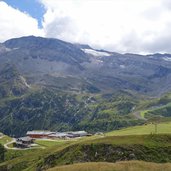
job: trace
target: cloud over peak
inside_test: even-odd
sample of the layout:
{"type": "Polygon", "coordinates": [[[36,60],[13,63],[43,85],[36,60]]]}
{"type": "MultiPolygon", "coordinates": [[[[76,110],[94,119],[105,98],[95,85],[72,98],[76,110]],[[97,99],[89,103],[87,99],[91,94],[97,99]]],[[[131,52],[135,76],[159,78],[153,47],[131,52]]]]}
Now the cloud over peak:
{"type": "Polygon", "coordinates": [[[44,22],[45,36],[49,37],[54,37],[62,39],[67,41],[85,43],[89,44],[97,48],[101,48],[113,51],[124,52],[142,53],[161,52],[171,52],[171,48],[169,47],[171,35],[170,31],[171,15],[171,2],[168,0],[143,0],[139,1],[135,0],[89,0],[85,1],[79,0],[64,0],[66,1],[58,0],[60,1],[52,0],[39,0],[43,3],[47,10],[46,14],[44,16],[44,22]]]}
{"type": "Polygon", "coordinates": [[[1,33],[5,33],[0,38],[1,40],[17,36],[29,35],[30,34],[56,38],[71,42],[84,43],[89,44],[96,48],[102,48],[107,50],[125,53],[125,52],[138,53],[147,53],[166,52],[171,53],[171,48],[169,45],[171,42],[171,34],[170,30],[171,22],[171,0],[143,0],[139,1],[135,0],[86,0],[87,1],[79,0],[39,0],[39,2],[43,4],[46,10],[42,20],[43,29],[39,29],[36,19],[32,18],[28,14],[22,13],[16,9],[14,9],[3,2],[0,2],[0,22],[0,29],[1,33]]]}

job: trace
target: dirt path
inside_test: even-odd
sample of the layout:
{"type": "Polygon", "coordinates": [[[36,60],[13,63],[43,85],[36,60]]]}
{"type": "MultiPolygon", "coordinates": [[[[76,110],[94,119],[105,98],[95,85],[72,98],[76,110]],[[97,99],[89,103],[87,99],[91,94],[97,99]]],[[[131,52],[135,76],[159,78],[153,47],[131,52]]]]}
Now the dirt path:
{"type": "Polygon", "coordinates": [[[13,143],[16,142],[15,139],[12,139],[12,141],[8,142],[5,144],[4,143],[4,147],[7,149],[11,149],[16,150],[18,149],[16,148],[9,147],[7,146],[13,143]]]}

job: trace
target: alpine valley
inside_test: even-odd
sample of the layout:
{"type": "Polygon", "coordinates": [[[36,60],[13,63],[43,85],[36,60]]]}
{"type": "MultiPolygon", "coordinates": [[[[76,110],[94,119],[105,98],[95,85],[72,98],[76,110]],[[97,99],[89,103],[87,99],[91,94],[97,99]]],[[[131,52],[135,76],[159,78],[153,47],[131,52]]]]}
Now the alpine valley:
{"type": "Polygon", "coordinates": [[[26,131],[31,130],[49,130],[54,131],[85,130],[91,133],[101,131],[105,132],[125,127],[144,124],[153,120],[157,117],[161,120],[168,120],[171,116],[171,95],[169,92],[171,89],[171,54],[152,54],[148,55],[124,54],[102,50],[93,49],[89,45],[73,44],[56,39],[29,36],[18,38],[8,40],[0,44],[0,130],[5,134],[16,137],[25,135],[26,131]]]}

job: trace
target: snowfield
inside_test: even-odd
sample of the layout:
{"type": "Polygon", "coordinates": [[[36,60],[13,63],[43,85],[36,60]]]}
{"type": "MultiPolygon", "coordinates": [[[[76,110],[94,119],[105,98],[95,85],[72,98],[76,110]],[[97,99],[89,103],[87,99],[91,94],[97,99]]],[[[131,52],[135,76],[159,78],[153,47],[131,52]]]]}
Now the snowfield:
{"type": "Polygon", "coordinates": [[[111,54],[106,52],[102,52],[91,49],[82,49],[84,52],[90,54],[94,56],[111,56],[111,54]]]}

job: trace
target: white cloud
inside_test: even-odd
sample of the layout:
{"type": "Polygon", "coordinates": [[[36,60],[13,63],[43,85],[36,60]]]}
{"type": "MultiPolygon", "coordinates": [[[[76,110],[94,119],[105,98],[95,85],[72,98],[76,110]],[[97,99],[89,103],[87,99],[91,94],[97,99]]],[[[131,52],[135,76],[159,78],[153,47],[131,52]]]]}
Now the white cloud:
{"type": "Polygon", "coordinates": [[[28,15],[28,14],[20,12],[20,11],[11,7],[4,2],[2,1],[0,1],[0,42],[4,41],[11,38],[16,37],[31,35],[38,35],[43,36],[43,31],[38,28],[38,24],[37,20],[28,15]]]}
{"type": "Polygon", "coordinates": [[[4,2],[0,2],[0,41],[2,41],[14,37],[29,35],[38,35],[48,37],[58,38],[66,41],[89,44],[96,48],[100,48],[112,51],[136,53],[147,53],[166,52],[171,53],[171,34],[170,30],[171,22],[171,0],[92,0],[38,0],[46,7],[46,12],[44,15],[43,28],[39,30],[37,20],[27,14],[20,12],[20,11],[9,6],[4,2]]]}
{"type": "Polygon", "coordinates": [[[167,43],[171,43],[170,39],[171,37],[170,27],[171,19],[171,4],[170,0],[140,0],[142,1],[134,0],[63,0],[39,0],[43,3],[47,10],[46,14],[44,16],[44,22],[43,24],[45,32],[45,36],[59,38],[67,41],[76,42],[87,43],[94,46],[94,47],[107,49],[112,51],[141,53],[161,51],[162,52],[167,51],[171,52],[171,48],[167,47],[167,43]]]}

